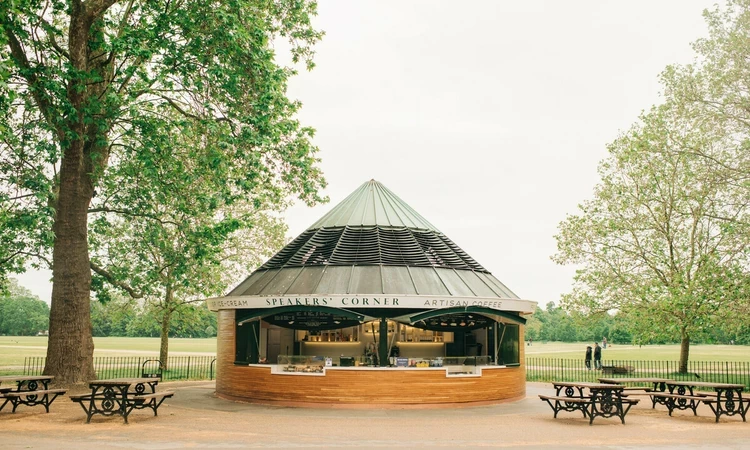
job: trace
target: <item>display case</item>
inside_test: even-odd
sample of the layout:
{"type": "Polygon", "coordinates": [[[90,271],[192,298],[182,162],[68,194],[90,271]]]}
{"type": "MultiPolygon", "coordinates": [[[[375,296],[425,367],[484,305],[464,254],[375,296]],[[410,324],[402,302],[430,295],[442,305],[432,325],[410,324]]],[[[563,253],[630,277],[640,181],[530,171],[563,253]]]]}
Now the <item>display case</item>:
{"type": "Polygon", "coordinates": [[[489,356],[460,356],[458,357],[447,357],[443,358],[445,366],[446,365],[477,366],[483,366],[491,364],[491,360],[489,356]]]}
{"type": "MultiPolygon", "coordinates": [[[[444,363],[444,357],[436,357],[434,358],[408,358],[408,362],[407,367],[416,368],[441,367],[443,367],[444,363]]],[[[398,366],[398,360],[396,365],[398,366]]],[[[397,359],[402,359],[401,357],[397,359]]]]}
{"type": "Polygon", "coordinates": [[[325,363],[325,358],[321,356],[310,356],[288,355],[278,355],[278,364],[283,372],[304,373],[323,373],[325,363]]]}
{"type": "Polygon", "coordinates": [[[444,360],[444,364],[446,368],[446,377],[467,377],[481,376],[482,367],[490,365],[491,361],[489,356],[461,356],[459,357],[446,357],[444,360]]]}

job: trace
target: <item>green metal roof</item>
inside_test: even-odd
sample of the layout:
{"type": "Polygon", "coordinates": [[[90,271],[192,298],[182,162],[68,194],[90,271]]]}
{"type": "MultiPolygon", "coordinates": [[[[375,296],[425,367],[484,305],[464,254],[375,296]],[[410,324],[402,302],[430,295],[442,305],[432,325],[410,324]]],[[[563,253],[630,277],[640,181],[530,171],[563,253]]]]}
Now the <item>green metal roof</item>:
{"type": "Polygon", "coordinates": [[[351,226],[374,226],[403,227],[432,230],[436,232],[440,231],[382,184],[372,179],[362,185],[334,208],[311,226],[307,230],[351,226]]]}
{"type": "Polygon", "coordinates": [[[452,298],[519,299],[519,297],[415,211],[379,182],[372,179],[361,186],[327,214],[276,254],[228,294],[232,296],[317,295],[359,295],[432,296],[452,298]]]}

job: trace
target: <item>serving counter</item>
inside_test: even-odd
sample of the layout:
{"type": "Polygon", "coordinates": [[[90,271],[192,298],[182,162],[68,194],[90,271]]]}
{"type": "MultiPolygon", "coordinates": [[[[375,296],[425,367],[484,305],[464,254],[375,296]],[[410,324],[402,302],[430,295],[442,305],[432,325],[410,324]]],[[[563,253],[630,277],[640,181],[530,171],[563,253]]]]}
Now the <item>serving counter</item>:
{"type": "Polygon", "coordinates": [[[247,366],[219,363],[216,392],[219,396],[228,399],[270,404],[302,406],[342,406],[353,407],[392,406],[396,405],[413,407],[462,405],[478,405],[520,399],[525,395],[525,373],[521,367],[490,366],[479,366],[467,373],[459,366],[437,368],[341,367],[323,367],[320,372],[293,372],[283,371],[285,366],[256,364],[247,366]]]}
{"type": "MultiPolygon", "coordinates": [[[[224,330],[217,342],[217,371],[216,392],[218,396],[226,399],[278,405],[327,407],[370,408],[374,406],[384,407],[415,408],[466,405],[480,405],[520,399],[525,396],[525,370],[523,366],[502,366],[492,365],[472,367],[467,371],[464,364],[457,366],[446,364],[447,359],[443,359],[443,367],[415,367],[325,366],[325,360],[316,364],[322,365],[319,372],[289,371],[288,365],[268,364],[235,364],[234,316],[229,314],[219,314],[219,326],[224,330]]],[[[416,365],[417,358],[411,358],[416,365]]]]}

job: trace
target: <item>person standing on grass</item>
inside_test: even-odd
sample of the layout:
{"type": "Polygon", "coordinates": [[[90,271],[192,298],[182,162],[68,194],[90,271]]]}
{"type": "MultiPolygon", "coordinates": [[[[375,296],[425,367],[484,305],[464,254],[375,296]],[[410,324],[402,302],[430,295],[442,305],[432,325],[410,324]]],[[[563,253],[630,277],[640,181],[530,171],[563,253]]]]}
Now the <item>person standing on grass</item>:
{"type": "Polygon", "coordinates": [[[602,350],[598,343],[599,342],[595,342],[594,353],[594,361],[596,370],[601,370],[602,366],[601,361],[601,352],[602,350]]]}
{"type": "Polygon", "coordinates": [[[585,358],[585,363],[587,370],[591,370],[592,353],[592,349],[591,345],[586,347],[585,358]]]}
{"type": "Polygon", "coordinates": [[[603,342],[602,340],[603,346],[602,344],[603,349],[606,349],[607,347],[607,338],[605,337],[603,337],[603,342]]]}

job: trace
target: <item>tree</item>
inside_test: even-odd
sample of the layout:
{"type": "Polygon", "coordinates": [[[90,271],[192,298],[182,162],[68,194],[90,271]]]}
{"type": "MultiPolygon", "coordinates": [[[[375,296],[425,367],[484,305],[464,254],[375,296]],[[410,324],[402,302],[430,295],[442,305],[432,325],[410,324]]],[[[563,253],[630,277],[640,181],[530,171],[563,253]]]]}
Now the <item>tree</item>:
{"type": "Polygon", "coordinates": [[[234,202],[232,206],[206,214],[194,213],[188,216],[179,205],[183,202],[195,202],[197,197],[211,191],[197,180],[182,176],[189,182],[164,183],[170,190],[178,189],[166,198],[176,198],[172,204],[159,206],[152,215],[125,218],[118,221],[101,220],[103,245],[96,244],[92,262],[103,283],[94,282],[100,298],[109,298],[108,286],[114,286],[147,303],[146,308],[155,314],[160,326],[160,359],[163,371],[167,369],[169,339],[174,314],[187,314],[193,310],[186,306],[201,301],[207,297],[221,295],[229,283],[234,283],[247,268],[259,265],[265,256],[269,256],[283,244],[286,225],[278,218],[254,208],[253,204],[243,200],[234,202]]]}
{"type": "Polygon", "coordinates": [[[567,217],[560,225],[557,240],[558,253],[552,257],[558,264],[581,264],[575,276],[573,291],[563,297],[563,307],[589,312],[598,312],[616,309],[628,317],[637,337],[679,337],[681,342],[680,371],[686,371],[691,337],[698,335],[715,326],[719,317],[747,298],[742,275],[747,267],[748,247],[745,230],[730,219],[747,215],[750,204],[738,205],[724,176],[692,149],[708,154],[717,149],[731,148],[734,140],[709,120],[697,121],[679,115],[679,111],[667,105],[655,108],[609,146],[609,156],[599,167],[601,182],[595,188],[593,198],[580,205],[580,214],[567,217]]]}
{"type": "Polygon", "coordinates": [[[7,294],[0,296],[0,335],[27,336],[33,336],[40,332],[48,329],[49,308],[46,303],[31,294],[31,292],[20,286],[14,279],[10,279],[7,294]]]}
{"type": "Polygon", "coordinates": [[[75,0],[71,1],[15,0],[0,3],[0,127],[2,202],[0,222],[23,223],[23,218],[40,227],[39,234],[16,232],[0,252],[0,259],[16,254],[8,270],[18,270],[17,258],[31,255],[37,262],[50,261],[53,277],[49,343],[45,371],[65,385],[94,378],[90,312],[91,268],[88,243],[90,214],[133,216],[151,214],[154,209],[142,205],[166,204],[175,199],[149,195],[151,187],[160,184],[161,164],[171,160],[166,144],[173,133],[205,134],[209,151],[196,155],[195,166],[225,181],[223,190],[214,193],[212,202],[196,202],[196,206],[218,208],[249,194],[279,203],[292,194],[311,204],[321,200],[317,190],[324,185],[310,140],[313,130],[302,127],[293,117],[301,105],[286,98],[286,82],[295,70],[276,65],[272,42],[280,36],[290,41],[293,62],[304,61],[311,68],[312,46],[322,35],[309,25],[316,8],[315,2],[294,0],[205,2],[200,0],[158,1],[75,0]],[[114,189],[119,186],[139,186],[140,197],[97,194],[114,189]]]}
{"type": "MultiPolygon", "coordinates": [[[[123,291],[134,299],[144,299],[146,310],[158,313],[161,340],[160,355],[163,370],[167,369],[169,337],[173,313],[191,311],[183,306],[222,293],[228,284],[235,282],[248,267],[255,267],[282,246],[286,226],[271,210],[284,208],[286,202],[262,192],[254,192],[225,203],[219,194],[225,189],[226,174],[217,177],[217,170],[211,168],[216,145],[202,127],[186,127],[179,116],[173,119],[183,126],[151,145],[152,157],[149,162],[159,174],[158,182],[145,187],[127,183],[127,174],[150,170],[140,158],[123,158],[108,184],[102,186],[102,198],[119,198],[130,204],[138,204],[139,215],[122,216],[103,209],[96,217],[91,225],[96,232],[91,240],[94,289],[101,300],[108,301],[110,287],[123,291]],[[153,198],[171,199],[167,203],[153,198]]],[[[222,172],[236,170],[230,164],[222,172]]]]}

